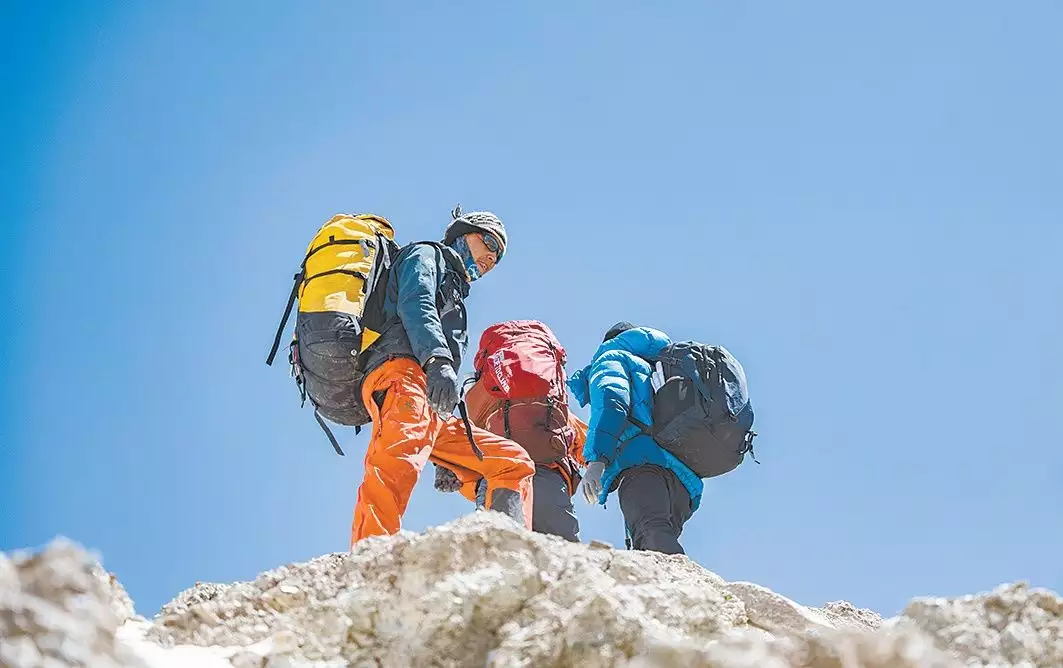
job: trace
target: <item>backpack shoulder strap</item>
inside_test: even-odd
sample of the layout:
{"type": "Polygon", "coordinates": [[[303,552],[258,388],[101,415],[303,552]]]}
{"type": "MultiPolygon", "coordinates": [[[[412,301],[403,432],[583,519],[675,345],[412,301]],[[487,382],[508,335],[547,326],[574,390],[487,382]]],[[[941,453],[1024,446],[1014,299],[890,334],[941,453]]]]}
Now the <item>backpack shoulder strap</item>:
{"type": "MultiPolygon", "coordinates": [[[[654,427],[643,422],[637,419],[634,414],[634,408],[635,404],[633,383],[629,380],[629,408],[627,417],[628,421],[640,430],[640,434],[633,435],[631,440],[637,436],[643,434],[655,439],[654,427]]],[[[652,388],[652,377],[651,380],[651,391],[656,395],[656,390],[652,388]]]]}

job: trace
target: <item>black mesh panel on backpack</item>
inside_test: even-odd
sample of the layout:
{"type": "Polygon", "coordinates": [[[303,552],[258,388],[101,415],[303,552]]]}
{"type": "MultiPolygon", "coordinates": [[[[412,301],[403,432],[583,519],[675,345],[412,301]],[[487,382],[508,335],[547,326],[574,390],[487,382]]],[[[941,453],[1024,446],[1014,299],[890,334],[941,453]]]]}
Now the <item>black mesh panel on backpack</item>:
{"type": "Polygon", "coordinates": [[[735,404],[734,388],[741,384],[723,359],[719,348],[691,342],[672,344],[661,353],[658,363],[665,383],[655,392],[653,436],[661,447],[669,451],[701,478],[715,477],[734,470],[742,461],[749,447],[748,436],[753,424],[753,409],[744,396],[737,414],[732,414],[729,404],[735,404]]]}
{"type": "Polygon", "coordinates": [[[303,389],[313,402],[321,416],[335,423],[348,426],[359,426],[370,422],[370,417],[362,402],[360,394],[364,372],[358,363],[362,337],[358,324],[347,314],[332,312],[298,314],[296,325],[296,353],[303,389]]]}
{"type": "Polygon", "coordinates": [[[364,288],[368,292],[361,324],[351,315],[341,312],[300,312],[297,317],[294,359],[302,390],[311,400],[320,416],[338,424],[357,427],[370,423],[371,418],[361,399],[362,382],[365,374],[362,344],[364,327],[379,332],[385,327],[383,308],[384,294],[392,257],[399,251],[393,241],[378,236],[380,252],[364,288]]]}

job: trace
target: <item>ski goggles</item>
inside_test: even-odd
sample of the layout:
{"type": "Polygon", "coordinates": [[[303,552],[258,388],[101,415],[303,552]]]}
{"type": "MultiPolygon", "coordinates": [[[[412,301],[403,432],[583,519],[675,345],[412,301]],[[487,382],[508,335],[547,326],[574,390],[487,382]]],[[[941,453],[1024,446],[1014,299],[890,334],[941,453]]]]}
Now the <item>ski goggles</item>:
{"type": "Polygon", "coordinates": [[[504,248],[495,235],[489,232],[483,232],[481,235],[482,240],[489,251],[490,251],[496,255],[496,261],[500,261],[504,253],[504,248]]]}

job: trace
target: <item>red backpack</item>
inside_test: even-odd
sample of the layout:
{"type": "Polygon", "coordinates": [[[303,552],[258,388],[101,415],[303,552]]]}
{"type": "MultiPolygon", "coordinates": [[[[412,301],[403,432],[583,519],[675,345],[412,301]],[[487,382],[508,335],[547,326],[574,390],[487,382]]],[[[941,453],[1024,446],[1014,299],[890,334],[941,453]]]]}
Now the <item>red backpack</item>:
{"type": "Polygon", "coordinates": [[[514,320],[493,325],[484,331],[474,362],[478,383],[496,402],[485,411],[487,415],[485,429],[513,440],[523,447],[536,463],[548,464],[565,458],[576,435],[570,425],[564,367],[567,360],[565,351],[552,332],[544,323],[531,320],[514,320]]]}

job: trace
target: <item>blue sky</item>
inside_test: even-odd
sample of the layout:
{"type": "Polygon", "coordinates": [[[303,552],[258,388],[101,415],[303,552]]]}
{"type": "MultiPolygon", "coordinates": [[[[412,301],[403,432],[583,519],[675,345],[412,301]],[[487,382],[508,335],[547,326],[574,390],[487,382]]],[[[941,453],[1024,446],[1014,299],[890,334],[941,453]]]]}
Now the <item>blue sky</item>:
{"type": "MultiPolygon", "coordinates": [[[[745,363],[758,419],[758,459],[713,482],[682,538],[692,558],[726,578],[756,581],[807,604],[843,598],[893,615],[914,595],[959,595],[1019,579],[1063,591],[1063,380],[1063,105],[1061,5],[1051,2],[767,3],[431,3],[415,3],[8,2],[0,6],[0,199],[5,277],[0,444],[0,549],[33,546],[63,533],[99,550],[147,615],[196,580],[227,581],[345,547],[367,436],[340,431],[349,456],[338,459],[297,396],[284,368],[262,364],[296,266],[315,228],[336,211],[372,210],[394,220],[402,241],[439,237],[453,204],[494,210],[507,222],[512,244],[500,268],[474,286],[469,305],[473,340],[488,324],[508,318],[543,318],[569,349],[573,369],[585,363],[608,326],[622,318],[727,347],[745,363]]],[[[419,530],[471,510],[464,500],[435,493],[428,474],[416,490],[404,527],[419,530]]],[[[604,510],[576,502],[585,537],[623,543],[616,499],[604,510]]]]}

